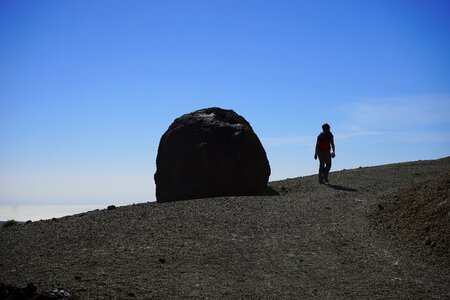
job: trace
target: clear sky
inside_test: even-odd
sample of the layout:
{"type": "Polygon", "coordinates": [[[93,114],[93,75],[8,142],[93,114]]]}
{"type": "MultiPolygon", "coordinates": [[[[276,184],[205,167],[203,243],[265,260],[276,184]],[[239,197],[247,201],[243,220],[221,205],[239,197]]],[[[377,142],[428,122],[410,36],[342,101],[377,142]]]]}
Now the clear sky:
{"type": "Polygon", "coordinates": [[[247,1],[243,0],[117,1],[32,1],[2,0],[0,4],[0,205],[121,205],[155,200],[153,179],[157,149],[160,137],[176,117],[197,109],[214,106],[235,110],[249,121],[265,146],[272,169],[271,181],[316,173],[317,163],[313,158],[315,140],[324,122],[330,123],[337,147],[333,170],[413,160],[438,158],[450,155],[450,1],[360,1],[247,1]]]}

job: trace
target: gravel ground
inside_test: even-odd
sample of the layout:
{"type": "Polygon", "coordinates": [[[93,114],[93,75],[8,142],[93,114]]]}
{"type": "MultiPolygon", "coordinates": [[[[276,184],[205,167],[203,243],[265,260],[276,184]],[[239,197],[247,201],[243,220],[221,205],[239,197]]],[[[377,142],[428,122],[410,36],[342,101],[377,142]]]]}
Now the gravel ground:
{"type": "Polygon", "coordinates": [[[431,249],[433,255],[437,255],[447,259],[448,265],[450,268],[450,169],[428,181],[417,184],[410,188],[403,190],[393,195],[386,196],[383,203],[379,204],[379,209],[378,218],[388,230],[401,238],[431,249]]]}
{"type": "Polygon", "coordinates": [[[378,217],[379,205],[387,196],[414,185],[429,180],[450,167],[450,157],[441,160],[423,161],[341,171],[330,174],[331,185],[318,185],[316,176],[290,179],[269,183],[280,196],[230,197],[193,200],[169,203],[147,203],[85,213],[67,217],[11,227],[0,231],[0,282],[20,286],[32,281],[42,292],[62,287],[80,299],[241,299],[450,299],[450,271],[447,257],[435,255],[432,249],[397,237],[384,227],[378,217]]]}

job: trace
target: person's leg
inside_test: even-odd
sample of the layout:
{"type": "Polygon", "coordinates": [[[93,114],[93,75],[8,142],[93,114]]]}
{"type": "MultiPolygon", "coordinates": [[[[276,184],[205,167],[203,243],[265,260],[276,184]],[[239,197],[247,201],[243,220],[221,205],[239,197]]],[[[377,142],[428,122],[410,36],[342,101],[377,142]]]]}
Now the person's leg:
{"type": "Polygon", "coordinates": [[[328,182],[328,176],[331,168],[332,162],[331,154],[329,153],[327,153],[325,160],[325,164],[324,173],[323,177],[326,182],[328,182]]]}
{"type": "Polygon", "coordinates": [[[319,163],[320,161],[319,170],[319,183],[323,183],[325,171],[325,163],[326,163],[322,153],[319,153],[319,163]]]}

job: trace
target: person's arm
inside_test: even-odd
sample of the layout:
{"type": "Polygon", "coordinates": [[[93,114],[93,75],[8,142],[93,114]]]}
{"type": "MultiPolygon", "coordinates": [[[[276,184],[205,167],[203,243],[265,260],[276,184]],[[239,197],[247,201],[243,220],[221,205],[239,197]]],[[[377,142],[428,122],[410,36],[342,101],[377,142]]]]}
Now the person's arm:
{"type": "Polygon", "coordinates": [[[334,138],[332,139],[331,140],[332,154],[334,158],[335,155],[335,149],[334,138]]]}
{"type": "Polygon", "coordinates": [[[317,139],[315,150],[314,159],[317,160],[318,153],[319,139],[317,139]]]}

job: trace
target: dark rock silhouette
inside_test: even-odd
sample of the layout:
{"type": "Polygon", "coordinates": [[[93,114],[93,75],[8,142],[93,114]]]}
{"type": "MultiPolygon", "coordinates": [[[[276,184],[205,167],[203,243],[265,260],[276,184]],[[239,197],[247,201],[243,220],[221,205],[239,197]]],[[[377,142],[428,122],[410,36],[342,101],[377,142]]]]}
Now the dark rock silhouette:
{"type": "Polygon", "coordinates": [[[37,287],[33,283],[29,283],[23,287],[18,287],[11,285],[6,285],[0,282],[0,299],[13,300],[44,300],[61,299],[74,300],[77,298],[72,297],[68,292],[61,288],[54,289],[53,292],[37,294],[37,287]]]}
{"type": "Polygon", "coordinates": [[[222,196],[255,195],[262,193],[266,188],[270,173],[270,168],[265,151],[259,139],[248,122],[241,116],[232,111],[219,108],[207,108],[183,115],[175,120],[161,138],[156,162],[157,170],[155,174],[156,192],[157,201],[162,202],[222,196]]]}

